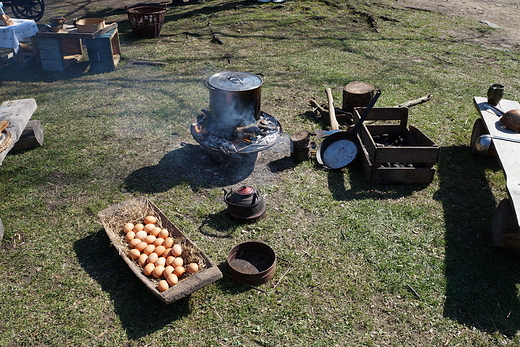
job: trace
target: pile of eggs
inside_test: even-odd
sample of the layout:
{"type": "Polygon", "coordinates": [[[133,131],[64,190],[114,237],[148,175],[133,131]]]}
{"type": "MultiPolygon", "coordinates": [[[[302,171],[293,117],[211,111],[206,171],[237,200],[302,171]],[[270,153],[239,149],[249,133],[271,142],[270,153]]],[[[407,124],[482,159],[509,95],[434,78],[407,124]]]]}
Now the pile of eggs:
{"type": "Polygon", "coordinates": [[[130,249],[127,255],[132,259],[136,260],[139,265],[143,268],[143,273],[147,276],[159,279],[157,287],[159,291],[163,292],[178,283],[179,279],[187,272],[190,274],[197,272],[199,268],[197,263],[190,263],[185,266],[183,257],[181,257],[183,250],[181,245],[174,242],[167,229],[158,226],[156,216],[145,216],[141,224],[126,223],[123,228],[124,233],[130,249]]]}

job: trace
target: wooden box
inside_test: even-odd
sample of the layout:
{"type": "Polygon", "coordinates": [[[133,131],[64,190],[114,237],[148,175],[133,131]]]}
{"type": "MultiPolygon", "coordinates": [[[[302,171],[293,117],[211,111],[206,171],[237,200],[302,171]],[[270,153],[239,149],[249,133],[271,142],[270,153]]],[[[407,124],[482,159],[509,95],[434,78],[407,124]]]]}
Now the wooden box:
{"type": "MultiPolygon", "coordinates": [[[[358,134],[362,149],[362,158],[366,177],[369,182],[381,184],[396,184],[411,183],[426,184],[432,181],[435,171],[433,166],[439,159],[440,147],[418,129],[407,124],[408,120],[408,108],[391,107],[391,108],[373,108],[360,128],[358,134]],[[381,144],[377,139],[388,134],[403,141],[398,145],[381,144]]],[[[354,114],[356,120],[360,119],[363,108],[356,108],[354,114]]]]}
{"type": "Polygon", "coordinates": [[[375,184],[428,184],[432,182],[435,173],[435,169],[427,164],[417,164],[417,163],[410,167],[404,166],[395,167],[391,166],[383,166],[383,164],[376,164],[371,161],[368,153],[365,147],[362,144],[362,153],[360,154],[363,164],[363,168],[367,182],[375,184]]]}
{"type": "Polygon", "coordinates": [[[119,62],[121,55],[120,42],[117,28],[94,39],[86,39],[85,42],[88,54],[91,72],[98,73],[110,71],[113,71],[119,62]]]}
{"type": "MultiPolygon", "coordinates": [[[[440,151],[440,147],[431,140],[418,129],[407,124],[408,120],[408,108],[391,107],[393,108],[373,108],[367,117],[358,134],[369,155],[370,159],[375,163],[396,162],[412,162],[433,164],[437,162],[440,151]],[[407,144],[399,146],[384,146],[379,144],[374,140],[374,136],[384,134],[399,134],[404,138],[407,144]]],[[[356,121],[360,118],[363,108],[356,108],[354,114],[356,121]]]]}
{"type": "Polygon", "coordinates": [[[60,38],[38,37],[37,35],[37,42],[41,65],[44,71],[65,71],[65,69],[77,63],[83,56],[83,50],[81,40],[73,38],[60,38]]]}
{"type": "Polygon", "coordinates": [[[212,260],[180,231],[162,212],[158,207],[145,197],[139,197],[110,207],[98,213],[98,216],[112,244],[118,251],[122,258],[127,264],[131,270],[144,284],[147,288],[165,304],[169,304],[189,295],[198,290],[222,278],[222,274],[220,270],[212,260]],[[182,276],[177,284],[170,287],[168,290],[161,292],[157,289],[158,279],[144,275],[142,268],[137,262],[128,256],[129,248],[128,243],[125,239],[125,234],[122,229],[125,223],[131,222],[136,223],[143,220],[144,216],[152,215],[157,217],[158,221],[157,225],[168,230],[171,236],[176,242],[181,244],[184,250],[182,256],[185,257],[185,252],[189,252],[189,255],[196,258],[199,264],[199,271],[186,277],[182,276]]]}

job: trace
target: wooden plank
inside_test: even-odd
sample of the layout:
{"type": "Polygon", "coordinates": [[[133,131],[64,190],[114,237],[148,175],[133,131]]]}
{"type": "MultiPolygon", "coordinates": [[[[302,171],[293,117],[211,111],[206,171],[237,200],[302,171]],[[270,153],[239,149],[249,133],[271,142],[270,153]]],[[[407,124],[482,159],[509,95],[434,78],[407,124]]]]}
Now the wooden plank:
{"type": "Polygon", "coordinates": [[[8,121],[10,125],[7,129],[12,135],[12,139],[10,145],[0,153],[0,165],[7,154],[14,146],[20,137],[33,113],[34,113],[37,107],[36,101],[33,99],[20,99],[22,100],[4,101],[0,107],[0,121],[8,121]]]}
{"type": "Polygon", "coordinates": [[[520,251],[520,233],[517,227],[516,227],[518,223],[509,199],[503,199],[497,206],[492,222],[492,242],[494,246],[500,247],[516,251],[520,251]]]}
{"type": "Polygon", "coordinates": [[[430,184],[434,178],[435,170],[433,166],[413,167],[384,167],[376,163],[372,162],[366,149],[363,145],[361,145],[362,149],[361,158],[363,164],[363,168],[367,182],[374,184],[430,184]]]}
{"type": "MultiPolygon", "coordinates": [[[[506,178],[506,186],[512,202],[513,208],[517,216],[520,212],[520,144],[501,140],[492,140],[498,157],[506,178]]],[[[475,106],[483,120],[489,134],[509,138],[520,140],[520,133],[507,129],[499,120],[501,115],[492,109],[487,102],[487,98],[483,97],[474,97],[474,102],[475,106]]],[[[520,104],[515,101],[502,99],[496,107],[505,112],[512,109],[520,109],[520,104]]],[[[520,223],[517,223],[519,228],[520,230],[520,223]]]]}
{"type": "Polygon", "coordinates": [[[79,39],[94,39],[118,27],[117,21],[113,23],[108,24],[102,29],[96,32],[92,33],[79,33],[76,28],[72,25],[65,25],[63,29],[58,32],[45,31],[45,27],[35,35],[39,38],[66,39],[72,39],[70,38],[79,39]]]}
{"type": "Polygon", "coordinates": [[[19,139],[15,144],[11,150],[12,151],[26,150],[42,146],[44,138],[43,128],[39,120],[29,120],[19,139]]]}

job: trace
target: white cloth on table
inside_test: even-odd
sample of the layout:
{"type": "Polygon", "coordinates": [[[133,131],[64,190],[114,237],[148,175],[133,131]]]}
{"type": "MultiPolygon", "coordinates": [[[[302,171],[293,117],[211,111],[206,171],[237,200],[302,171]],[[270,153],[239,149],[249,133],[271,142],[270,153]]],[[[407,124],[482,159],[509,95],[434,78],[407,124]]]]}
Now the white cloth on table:
{"type": "Polygon", "coordinates": [[[34,20],[24,19],[12,19],[15,25],[7,26],[0,26],[0,47],[7,48],[12,48],[17,54],[19,47],[20,41],[27,38],[34,36],[38,32],[38,28],[34,20]]]}

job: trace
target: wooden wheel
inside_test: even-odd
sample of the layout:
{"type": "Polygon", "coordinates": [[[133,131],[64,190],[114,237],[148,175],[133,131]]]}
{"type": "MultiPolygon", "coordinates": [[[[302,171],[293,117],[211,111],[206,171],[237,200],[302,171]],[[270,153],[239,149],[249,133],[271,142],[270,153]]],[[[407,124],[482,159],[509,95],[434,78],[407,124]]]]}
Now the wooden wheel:
{"type": "MultiPolygon", "coordinates": [[[[482,119],[481,118],[477,118],[474,123],[471,136],[471,141],[470,145],[471,151],[473,154],[477,154],[476,147],[475,149],[475,144],[477,140],[481,135],[488,134],[488,132],[486,128],[482,119]]],[[[489,155],[496,156],[496,153],[493,142],[491,145],[486,155],[489,155]]]]}
{"type": "Polygon", "coordinates": [[[499,203],[496,209],[492,222],[492,245],[516,251],[520,251],[520,236],[517,219],[510,200],[506,198],[499,203]]]}

